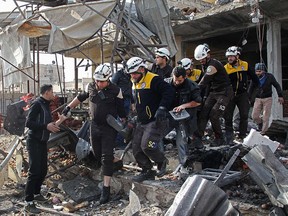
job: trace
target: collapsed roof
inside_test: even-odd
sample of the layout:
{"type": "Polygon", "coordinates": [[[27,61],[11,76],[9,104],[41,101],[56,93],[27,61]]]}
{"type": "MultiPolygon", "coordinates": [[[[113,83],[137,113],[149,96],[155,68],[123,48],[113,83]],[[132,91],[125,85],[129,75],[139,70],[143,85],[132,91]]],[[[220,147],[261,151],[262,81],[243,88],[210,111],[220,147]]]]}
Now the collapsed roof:
{"type": "MultiPolygon", "coordinates": [[[[104,49],[108,49],[108,53],[106,57],[111,62],[118,60],[124,60],[129,57],[135,55],[142,57],[153,62],[154,56],[154,49],[163,46],[168,47],[173,56],[177,51],[177,47],[171,25],[168,6],[165,0],[158,1],[148,0],[134,0],[135,4],[129,3],[125,6],[125,0],[122,4],[118,1],[100,1],[67,5],[37,11],[27,18],[23,19],[24,14],[20,15],[17,22],[15,21],[1,30],[0,35],[0,45],[2,50],[3,68],[6,88],[17,81],[9,75],[14,74],[18,77],[17,82],[22,82],[28,79],[27,74],[31,74],[31,70],[26,71],[22,71],[21,75],[25,74],[27,76],[18,76],[18,68],[31,68],[31,60],[26,58],[30,52],[29,42],[28,38],[44,37],[45,38],[49,37],[49,44],[47,38],[42,41],[42,49],[50,53],[63,53],[69,50],[70,56],[81,58],[87,58],[91,60],[96,64],[102,61],[99,57],[105,55],[104,49]],[[91,49],[90,44],[96,43],[98,48],[92,47],[91,53],[87,52],[82,52],[79,48],[80,44],[88,45],[91,49]],[[14,55],[19,48],[17,41],[25,41],[25,45],[21,46],[21,52],[18,52],[17,61],[14,55]],[[5,44],[12,44],[12,47],[7,47],[4,53],[5,44]],[[75,50],[83,56],[74,56],[75,50]],[[14,35],[15,41],[11,38],[11,31],[14,35]],[[85,44],[84,44],[87,40],[91,40],[85,44]]],[[[38,1],[32,1],[33,4],[38,1]]]]}

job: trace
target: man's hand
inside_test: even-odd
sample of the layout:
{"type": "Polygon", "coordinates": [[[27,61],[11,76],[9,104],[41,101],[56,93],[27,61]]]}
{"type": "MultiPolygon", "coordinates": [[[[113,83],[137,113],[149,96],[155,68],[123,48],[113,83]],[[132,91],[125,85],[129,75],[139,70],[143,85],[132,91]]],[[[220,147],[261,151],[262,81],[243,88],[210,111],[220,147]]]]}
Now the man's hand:
{"type": "Polygon", "coordinates": [[[284,101],[283,97],[280,97],[279,96],[278,101],[281,105],[285,102],[284,101]]]}
{"type": "Polygon", "coordinates": [[[55,133],[60,131],[59,125],[58,127],[55,122],[50,122],[47,126],[47,130],[49,130],[51,132],[55,133]]]}
{"type": "Polygon", "coordinates": [[[167,109],[165,107],[161,106],[157,109],[157,110],[155,114],[156,122],[160,122],[166,120],[167,116],[167,109]]]}
{"type": "Polygon", "coordinates": [[[63,110],[61,114],[65,115],[66,117],[68,113],[68,112],[72,109],[68,106],[66,106],[63,110]]]}
{"type": "Polygon", "coordinates": [[[66,116],[63,114],[60,115],[59,111],[57,114],[58,114],[58,120],[56,122],[57,127],[58,126],[67,119],[70,117],[66,116]]]}
{"type": "Polygon", "coordinates": [[[174,108],[173,111],[174,112],[180,112],[180,111],[185,109],[184,105],[180,105],[180,106],[174,108]]]}

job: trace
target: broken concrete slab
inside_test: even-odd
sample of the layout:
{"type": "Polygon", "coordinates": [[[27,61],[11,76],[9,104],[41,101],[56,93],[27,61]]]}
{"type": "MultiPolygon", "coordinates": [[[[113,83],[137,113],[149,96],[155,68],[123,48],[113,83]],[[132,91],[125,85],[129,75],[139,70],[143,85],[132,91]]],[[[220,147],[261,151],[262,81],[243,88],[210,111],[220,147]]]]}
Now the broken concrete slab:
{"type": "Polygon", "coordinates": [[[175,215],[188,216],[192,215],[194,216],[213,215],[217,216],[240,215],[240,212],[234,208],[228,200],[227,194],[222,190],[211,182],[196,175],[187,179],[176,196],[173,203],[164,216],[177,216],[175,215]]]}
{"type": "Polygon", "coordinates": [[[59,185],[60,190],[61,189],[68,195],[76,202],[79,203],[85,201],[90,201],[95,200],[99,198],[101,194],[101,191],[99,187],[98,189],[98,183],[100,182],[90,180],[90,179],[79,176],[78,175],[75,179],[68,181],[65,182],[59,185]]]}
{"type": "Polygon", "coordinates": [[[141,183],[134,182],[131,180],[131,176],[120,176],[120,175],[116,177],[122,184],[123,190],[128,193],[133,186],[133,190],[139,198],[140,200],[147,201],[151,202],[164,207],[168,207],[171,205],[176,194],[179,191],[180,187],[180,182],[176,181],[167,180],[161,179],[153,181],[145,181],[141,183]]]}
{"type": "Polygon", "coordinates": [[[269,146],[272,152],[274,153],[276,151],[280,144],[281,143],[270,140],[268,136],[264,136],[262,135],[254,129],[251,129],[250,132],[246,138],[244,138],[243,145],[249,147],[253,148],[254,146],[259,145],[265,145],[269,146]]]}
{"type": "Polygon", "coordinates": [[[265,145],[259,145],[250,150],[248,154],[245,155],[242,159],[248,166],[252,172],[250,174],[252,178],[265,192],[268,196],[273,205],[283,208],[282,207],[288,205],[288,195],[287,191],[288,185],[288,171],[284,166],[275,156],[269,147],[265,145]]]}

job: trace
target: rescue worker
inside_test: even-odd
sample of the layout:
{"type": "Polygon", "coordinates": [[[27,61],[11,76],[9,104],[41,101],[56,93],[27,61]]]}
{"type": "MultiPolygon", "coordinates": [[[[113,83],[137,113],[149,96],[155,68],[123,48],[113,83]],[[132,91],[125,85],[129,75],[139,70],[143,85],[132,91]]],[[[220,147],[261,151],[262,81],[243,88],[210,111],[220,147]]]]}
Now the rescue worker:
{"type": "Polygon", "coordinates": [[[207,124],[208,120],[210,119],[215,138],[214,141],[209,145],[213,146],[217,146],[224,145],[225,143],[220,123],[220,118],[223,117],[223,114],[229,102],[233,96],[233,90],[227,73],[224,67],[221,62],[215,59],[211,58],[210,54],[210,50],[207,45],[202,44],[197,46],[194,52],[194,56],[196,60],[200,61],[204,75],[199,84],[200,90],[208,87],[208,96],[203,105],[200,115],[198,123],[198,133],[195,133],[196,135],[194,142],[200,142],[207,124]]]}
{"type": "Polygon", "coordinates": [[[168,111],[171,106],[174,95],[173,88],[159,76],[147,70],[144,60],[138,57],[132,57],[127,62],[127,73],[131,75],[132,86],[134,98],[136,105],[136,110],[138,117],[138,122],[134,132],[132,143],[133,154],[138,164],[142,169],[141,173],[133,178],[134,181],[139,182],[146,180],[155,180],[156,172],[151,168],[153,167],[152,160],[157,164],[158,171],[157,176],[160,177],[165,175],[168,161],[159,147],[159,142],[164,136],[164,131],[166,131],[168,127],[168,118],[167,120],[168,111]]]}
{"type": "Polygon", "coordinates": [[[250,104],[249,98],[251,98],[252,91],[248,91],[248,77],[251,79],[255,86],[258,86],[259,81],[254,71],[250,68],[248,63],[246,61],[242,61],[239,57],[241,54],[240,48],[235,46],[230,46],[226,51],[225,55],[228,61],[228,63],[224,66],[229,77],[233,88],[234,95],[233,99],[229,103],[224,114],[225,121],[226,141],[228,145],[233,145],[233,114],[236,106],[238,107],[240,116],[239,133],[238,138],[242,140],[246,137],[248,122],[248,116],[249,112],[250,104]]]}
{"type": "Polygon", "coordinates": [[[199,83],[203,76],[203,72],[201,70],[197,69],[195,69],[193,68],[194,64],[192,60],[188,58],[184,58],[182,59],[177,63],[180,65],[186,70],[186,74],[187,78],[188,78],[193,81],[197,83],[199,83]]]}
{"type": "Polygon", "coordinates": [[[197,125],[197,111],[196,107],[198,107],[201,103],[202,99],[200,95],[200,90],[197,84],[193,81],[187,78],[186,71],[182,66],[178,66],[173,69],[172,73],[172,77],[164,79],[175,89],[175,96],[172,104],[173,112],[178,113],[185,109],[189,114],[191,116],[187,119],[182,121],[176,121],[173,119],[171,119],[171,125],[170,123],[171,131],[174,127],[176,130],[176,143],[178,151],[179,162],[180,166],[178,166],[176,172],[179,171],[185,170],[187,164],[186,163],[188,156],[188,150],[187,146],[188,140],[188,136],[193,134],[196,130],[195,125],[197,125]]]}
{"type": "Polygon", "coordinates": [[[160,77],[164,79],[165,78],[171,77],[171,72],[172,74],[173,67],[171,67],[168,63],[170,59],[170,53],[168,49],[164,48],[160,48],[156,50],[155,55],[155,62],[157,62],[152,65],[151,72],[152,72],[159,75],[160,77]]]}
{"type": "Polygon", "coordinates": [[[108,202],[110,198],[110,184],[113,171],[113,162],[114,158],[113,153],[117,131],[109,125],[106,120],[106,116],[109,114],[116,118],[119,116],[122,123],[126,122],[126,114],[124,108],[123,97],[121,89],[114,84],[110,82],[109,78],[110,78],[112,74],[110,66],[107,64],[100,64],[96,69],[93,76],[94,80],[95,81],[88,84],[84,92],[79,93],[63,111],[64,114],[67,114],[71,108],[72,109],[88,98],[89,98],[89,104],[91,119],[92,119],[90,127],[90,137],[94,155],[97,161],[101,161],[103,174],[103,186],[99,203],[103,204],[108,202]]]}
{"type": "Polygon", "coordinates": [[[278,95],[278,101],[281,105],[284,103],[283,94],[280,84],[278,83],[273,75],[273,74],[267,72],[266,67],[264,63],[257,63],[255,66],[255,71],[257,76],[258,76],[260,84],[258,90],[257,88],[257,92],[253,108],[252,114],[252,118],[254,121],[258,126],[258,130],[261,131],[261,134],[265,134],[268,129],[269,125],[269,121],[271,113],[273,99],[272,96],[272,87],[273,85],[276,90],[278,95]],[[263,114],[262,118],[261,119],[261,114],[263,114]]]}

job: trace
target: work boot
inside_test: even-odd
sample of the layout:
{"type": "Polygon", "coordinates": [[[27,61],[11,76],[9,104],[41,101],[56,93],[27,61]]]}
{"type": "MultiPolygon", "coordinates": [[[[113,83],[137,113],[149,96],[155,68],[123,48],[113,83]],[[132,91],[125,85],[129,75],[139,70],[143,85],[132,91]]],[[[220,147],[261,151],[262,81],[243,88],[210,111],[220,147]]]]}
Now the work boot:
{"type": "Polygon", "coordinates": [[[233,140],[233,132],[227,132],[227,130],[225,135],[226,139],[226,144],[232,146],[234,145],[233,140]]]}
{"type": "Polygon", "coordinates": [[[43,203],[48,202],[48,198],[47,200],[43,195],[39,194],[35,194],[37,195],[34,195],[34,201],[41,203],[43,203]]]}
{"type": "Polygon", "coordinates": [[[147,180],[155,180],[156,172],[153,170],[144,170],[138,175],[133,177],[132,180],[136,182],[141,182],[147,180]]]}
{"type": "Polygon", "coordinates": [[[104,204],[108,202],[110,198],[110,187],[107,187],[103,186],[100,199],[100,204],[104,204]]]}
{"type": "Polygon", "coordinates": [[[166,157],[163,162],[157,164],[157,169],[159,170],[156,175],[158,176],[156,177],[161,177],[165,175],[167,170],[166,169],[168,163],[169,165],[169,161],[166,157]]]}
{"type": "Polygon", "coordinates": [[[38,208],[36,206],[33,202],[29,202],[25,205],[24,210],[25,212],[33,214],[40,214],[42,211],[38,208]]]}

